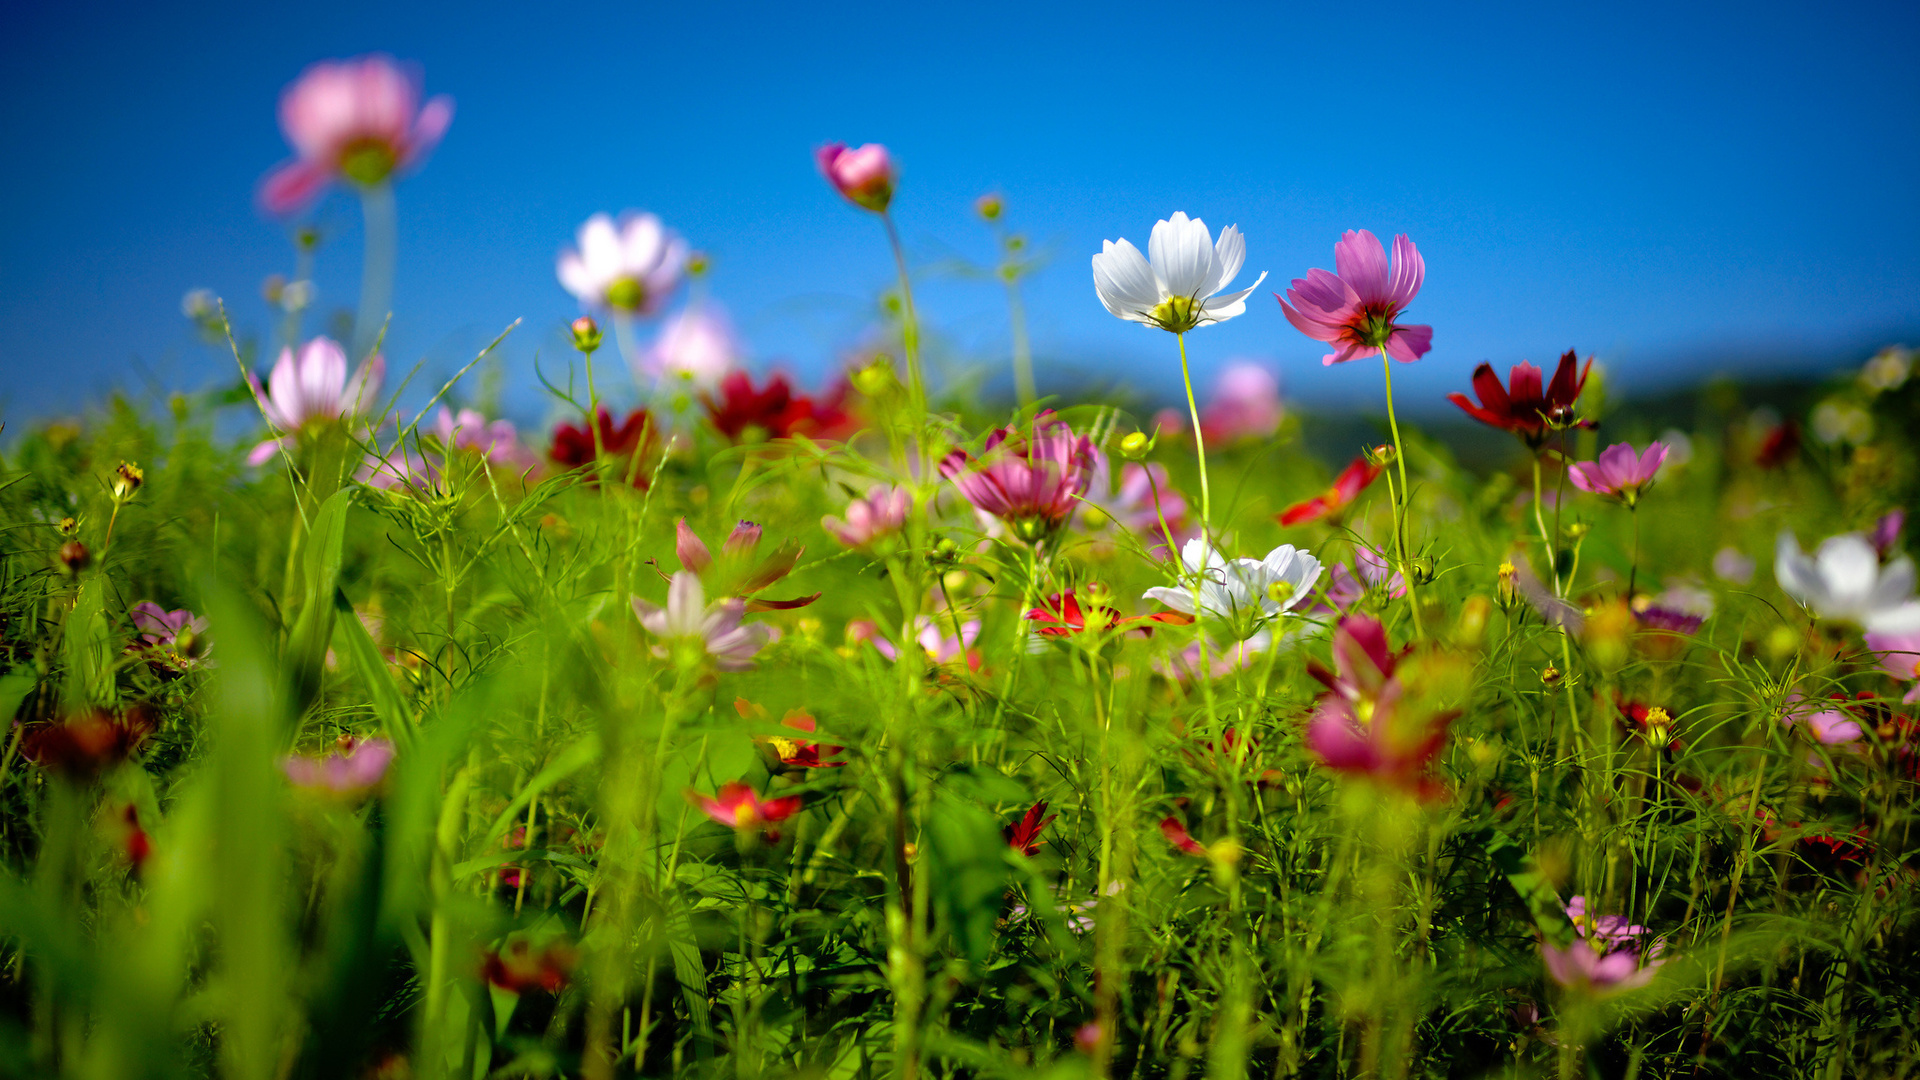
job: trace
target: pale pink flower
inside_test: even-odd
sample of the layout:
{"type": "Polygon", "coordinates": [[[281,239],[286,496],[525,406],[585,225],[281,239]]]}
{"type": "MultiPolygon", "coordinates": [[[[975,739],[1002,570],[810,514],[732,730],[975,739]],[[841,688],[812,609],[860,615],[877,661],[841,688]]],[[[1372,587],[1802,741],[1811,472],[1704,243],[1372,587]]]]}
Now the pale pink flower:
{"type": "Polygon", "coordinates": [[[912,496],[906,489],[876,484],[864,498],[853,500],[847,507],[844,520],[831,515],[822,518],[822,527],[843,544],[851,548],[867,547],[876,541],[897,533],[903,528],[912,506],[912,496]]]}
{"type": "Polygon", "coordinates": [[[1868,648],[1880,654],[1881,669],[1895,679],[1916,683],[1904,699],[1908,704],[1920,699],[1920,669],[1920,630],[1903,633],[1867,633],[1864,638],[1868,648]]]}
{"type": "MultiPolygon", "coordinates": [[[[977,639],[981,626],[977,619],[966,620],[959,625],[957,635],[951,632],[955,621],[949,617],[936,618],[926,615],[916,617],[914,642],[921,650],[930,664],[941,665],[963,659],[969,667],[979,667],[979,655],[970,649],[977,639]]],[[[857,620],[848,627],[855,639],[866,640],[879,653],[892,662],[900,658],[900,649],[868,620],[857,620]]]]}
{"type": "Polygon", "coordinates": [[[346,353],[339,344],[324,336],[311,339],[296,355],[292,347],[284,348],[271,373],[266,391],[252,373],[248,373],[248,381],[269,423],[284,434],[260,444],[248,455],[249,464],[260,465],[288,444],[288,438],[311,424],[322,424],[363,415],[373,406],[384,377],[384,360],[379,354],[371,355],[349,379],[346,353]]]}
{"type": "Polygon", "coordinates": [[[656,380],[666,378],[698,389],[712,391],[739,362],[741,350],[725,312],[714,302],[706,301],[694,306],[689,306],[666,320],[657,338],[641,357],[641,374],[656,380]]]}
{"type": "Polygon", "coordinates": [[[606,213],[593,214],[577,231],[578,250],[563,251],[557,262],[557,275],[562,285],[586,306],[608,308],[629,314],[652,314],[682,281],[688,253],[686,242],[666,229],[655,214],[628,212],[618,224],[606,213]]]}
{"type": "Polygon", "coordinates": [[[1400,362],[1415,362],[1431,349],[1432,327],[1428,325],[1398,325],[1394,320],[1414,298],[1423,284],[1424,261],[1407,235],[1396,235],[1391,270],[1383,246],[1369,230],[1347,231],[1335,247],[1336,274],[1315,267],[1305,279],[1294,279],[1281,306],[1289,322],[1308,337],[1333,345],[1336,351],[1323,357],[1324,366],[1347,361],[1381,349],[1400,362]]]}
{"type": "Polygon", "coordinates": [[[1564,950],[1541,943],[1542,959],[1549,975],[1561,986],[1603,995],[1645,986],[1652,981],[1656,968],[1665,961],[1655,955],[1642,963],[1642,953],[1636,948],[1608,949],[1593,938],[1573,941],[1564,950]]]}
{"type": "Polygon", "coordinates": [[[360,740],[342,739],[343,750],[321,758],[293,755],[282,760],[283,769],[291,782],[296,786],[336,795],[352,795],[365,792],[379,783],[393,759],[395,748],[392,742],[383,738],[360,740]]]}
{"type": "Polygon", "coordinates": [[[461,409],[456,413],[443,405],[430,429],[443,447],[449,450],[464,450],[478,453],[490,463],[523,471],[537,464],[538,456],[519,441],[515,424],[505,419],[488,421],[485,416],[472,409],[461,409]]]}
{"type": "Polygon", "coordinates": [[[1743,585],[1750,582],[1756,568],[1756,562],[1733,546],[1724,546],[1716,552],[1712,564],[1715,575],[1724,580],[1743,585]]]}
{"type": "Polygon", "coordinates": [[[631,603],[643,626],[656,637],[667,639],[695,639],[700,641],[706,653],[714,659],[716,668],[723,671],[743,671],[753,668],[752,659],[764,646],[778,637],[776,629],[760,624],[742,624],[747,602],[737,597],[730,597],[709,607],[698,573],[683,569],[672,576],[669,586],[668,604],[662,607],[636,597],[631,603]]]}
{"type": "Polygon", "coordinates": [[[1593,462],[1570,464],[1567,475],[1575,487],[1585,492],[1616,498],[1631,506],[1636,502],[1641,491],[1652,483],[1668,455],[1668,448],[1663,442],[1653,441],[1644,452],[1636,454],[1631,445],[1623,443],[1610,446],[1593,462]]]}
{"type": "Polygon", "coordinates": [[[266,209],[276,214],[291,214],[311,203],[330,181],[340,177],[364,187],[379,184],[397,172],[417,166],[442,138],[453,117],[453,100],[441,94],[420,105],[419,72],[380,54],[356,59],[315,63],[283,92],[279,107],[280,126],[298,158],[276,169],[261,183],[260,198],[266,209]]]}
{"type": "Polygon", "coordinates": [[[844,143],[831,143],[816,150],[816,161],[822,173],[840,194],[856,205],[877,213],[885,213],[890,203],[896,179],[895,166],[886,148],[879,144],[866,144],[856,149],[849,149],[844,143]]]}
{"type": "Polygon", "coordinates": [[[1265,365],[1248,361],[1239,361],[1229,365],[1216,380],[1210,402],[1201,411],[1202,432],[1207,438],[1225,441],[1271,437],[1278,429],[1283,412],[1278,379],[1265,365]]]}
{"type": "Polygon", "coordinates": [[[208,626],[207,619],[186,609],[168,611],[149,601],[135,605],[128,613],[146,649],[165,665],[182,671],[212,665],[206,657],[210,647],[205,636],[208,626]]]}
{"type": "Polygon", "coordinates": [[[1095,451],[1091,480],[1082,501],[1104,514],[1109,520],[1141,537],[1151,553],[1163,558],[1168,553],[1166,529],[1171,529],[1176,545],[1197,534],[1187,520],[1188,505],[1182,495],[1172,488],[1167,471],[1162,464],[1129,462],[1122,465],[1116,486],[1108,456],[1095,451]],[[1161,526],[1162,515],[1167,528],[1161,526]]]}

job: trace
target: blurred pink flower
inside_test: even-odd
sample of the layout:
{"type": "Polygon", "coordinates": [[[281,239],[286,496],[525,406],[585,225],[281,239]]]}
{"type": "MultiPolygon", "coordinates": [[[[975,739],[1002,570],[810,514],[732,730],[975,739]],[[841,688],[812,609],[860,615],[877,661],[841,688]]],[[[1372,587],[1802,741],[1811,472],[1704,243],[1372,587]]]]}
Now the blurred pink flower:
{"type": "Polygon", "coordinates": [[[1216,380],[1211,399],[1201,413],[1202,432],[1207,438],[1226,441],[1270,437],[1277,431],[1282,418],[1283,410],[1277,377],[1264,365],[1248,361],[1239,361],[1229,365],[1216,380]]]}
{"type": "Polygon", "coordinates": [[[585,306],[610,308],[628,314],[650,314],[656,311],[682,280],[688,255],[686,242],[665,229],[658,217],[650,213],[624,213],[617,227],[613,218],[603,212],[593,215],[577,231],[578,250],[563,251],[555,267],[560,283],[585,306]]]}
{"type": "Polygon", "coordinates": [[[1583,939],[1572,942],[1564,950],[1541,943],[1542,959],[1549,975],[1563,987],[1604,994],[1638,988],[1650,983],[1658,966],[1665,961],[1657,957],[1651,958],[1643,966],[1640,951],[1636,948],[1609,950],[1595,939],[1583,939]]]}
{"type": "MultiPolygon", "coordinates": [[[[450,452],[469,451],[477,453],[488,463],[522,473],[537,466],[539,456],[519,442],[515,425],[504,419],[490,422],[475,410],[463,409],[456,414],[444,405],[427,432],[438,441],[440,451],[450,452]]],[[[405,487],[428,490],[438,484],[447,466],[442,452],[418,450],[412,446],[397,446],[383,453],[368,455],[354,478],[370,486],[387,490],[405,487]]]]}
{"type": "Polygon", "coordinates": [[[1641,491],[1652,483],[1668,455],[1668,446],[1654,440],[1643,453],[1636,454],[1630,444],[1614,444],[1600,454],[1597,461],[1570,464],[1567,475],[1575,487],[1585,492],[1617,498],[1630,506],[1636,502],[1641,491]]]}
{"type": "Polygon", "coordinates": [[[381,54],[356,59],[315,63],[282,93],[279,108],[280,126],[298,158],[274,170],[261,184],[260,199],[269,212],[281,215],[294,213],[311,203],[330,181],[340,177],[364,187],[379,184],[395,173],[418,165],[442,138],[453,117],[453,99],[442,94],[421,105],[418,71],[381,54]]]}
{"type": "Polygon", "coordinates": [[[384,738],[361,740],[346,737],[341,740],[341,750],[322,758],[293,755],[282,760],[283,770],[295,786],[337,795],[352,795],[366,792],[381,781],[394,756],[394,743],[384,738]]]}
{"type": "Polygon", "coordinates": [[[1737,548],[1730,546],[1724,546],[1716,552],[1712,564],[1715,575],[1721,579],[1744,585],[1750,582],[1756,567],[1755,560],[1745,555],[1737,548]]]}
{"type": "MultiPolygon", "coordinates": [[[[1868,648],[1880,654],[1881,670],[1899,681],[1920,681],[1920,630],[1906,633],[1867,633],[1864,638],[1868,648]]],[[[1904,700],[1909,703],[1920,700],[1920,682],[1916,682],[1904,700]]]]}
{"type": "Polygon", "coordinates": [[[1411,686],[1402,684],[1399,670],[1406,651],[1392,651],[1383,624],[1368,615],[1348,615],[1336,624],[1331,646],[1336,669],[1330,670],[1312,659],[1308,664],[1309,673],[1328,687],[1307,726],[1306,743],[1329,768],[1398,787],[1427,798],[1438,788],[1425,774],[1428,764],[1442,748],[1454,711],[1437,711],[1417,702],[1423,687],[1416,678],[1411,686]]]}
{"type": "Polygon", "coordinates": [[[845,520],[829,515],[822,518],[822,527],[848,548],[860,548],[898,532],[903,528],[912,504],[911,495],[906,489],[876,484],[864,498],[852,500],[845,512],[845,520]]]}
{"type": "Polygon", "coordinates": [[[1864,738],[1864,730],[1853,715],[1843,708],[1848,700],[1844,695],[1835,695],[1829,700],[1841,706],[1816,710],[1815,706],[1829,703],[1818,699],[1806,699],[1795,693],[1788,700],[1787,707],[1781,718],[1783,724],[1804,724],[1808,735],[1823,745],[1836,746],[1856,742],[1864,738]]]}
{"type": "Polygon", "coordinates": [[[1162,464],[1128,462],[1122,466],[1116,486],[1108,457],[1096,450],[1087,491],[1081,500],[1105,515],[1109,520],[1141,537],[1150,552],[1159,557],[1167,557],[1166,535],[1161,526],[1162,515],[1177,545],[1196,534],[1186,519],[1188,506],[1183,496],[1172,488],[1166,468],[1162,464]]]}
{"type": "Polygon", "coordinates": [[[1068,520],[1091,481],[1095,452],[1089,438],[1075,435],[1065,422],[1053,418],[1050,409],[1035,416],[1029,431],[1001,427],[989,436],[979,460],[956,448],[938,466],[942,476],[952,481],[974,508],[1006,521],[1018,538],[1031,544],[1052,535],[1068,520]]]}
{"type": "Polygon", "coordinates": [[[1878,520],[1869,538],[1879,556],[1883,561],[1897,553],[1904,525],[1906,514],[1904,509],[1896,508],[1883,516],[1878,520]]]}
{"type": "Polygon", "coordinates": [[[654,379],[672,379],[702,390],[714,390],[739,361],[740,348],[724,310],[711,300],[684,308],[666,320],[658,336],[641,358],[641,374],[654,379]]]}
{"type": "Polygon", "coordinates": [[[662,607],[636,597],[632,601],[633,609],[644,627],[656,637],[671,639],[697,639],[721,671],[743,671],[753,668],[752,658],[768,643],[777,638],[777,630],[766,625],[741,623],[747,603],[736,596],[708,606],[699,576],[692,571],[682,570],[673,575],[670,582],[667,606],[662,607]]]}
{"type": "Polygon", "coordinates": [[[1564,910],[1578,935],[1611,949],[1630,947],[1637,949],[1649,931],[1646,927],[1632,924],[1623,916],[1614,915],[1594,917],[1588,914],[1586,897],[1575,894],[1566,905],[1564,910]]]}
{"type": "Polygon", "coordinates": [[[212,665],[207,656],[210,646],[205,636],[208,625],[207,619],[186,609],[168,611],[149,601],[135,605],[128,613],[151,659],[166,667],[182,671],[212,665]]]}
{"type": "Polygon", "coordinates": [[[886,148],[879,144],[866,144],[856,149],[849,149],[844,143],[832,143],[816,149],[816,161],[822,173],[840,194],[856,205],[877,213],[883,213],[888,209],[896,180],[895,166],[886,148]]]}
{"type": "Polygon", "coordinates": [[[1414,244],[1404,234],[1395,237],[1392,271],[1382,244],[1369,230],[1347,231],[1335,247],[1336,274],[1313,268],[1305,279],[1294,279],[1281,306],[1289,322],[1308,337],[1334,345],[1336,351],[1323,357],[1324,366],[1347,361],[1382,348],[1397,361],[1414,362],[1430,350],[1432,333],[1430,325],[1399,325],[1393,321],[1415,297],[1423,284],[1424,263],[1414,244]]]}
{"type": "Polygon", "coordinates": [[[308,341],[296,355],[291,347],[283,349],[269,377],[268,387],[264,392],[256,376],[248,372],[248,381],[265,416],[284,435],[261,443],[248,455],[248,464],[261,465],[287,444],[285,439],[308,425],[364,415],[373,404],[384,378],[384,359],[378,354],[371,355],[349,379],[347,372],[347,356],[339,344],[323,336],[308,341]]]}
{"type": "MultiPolygon", "coordinates": [[[[953,619],[944,616],[937,620],[929,615],[919,615],[915,623],[915,642],[924,653],[929,663],[937,665],[949,663],[964,657],[968,666],[977,669],[981,658],[970,648],[977,640],[981,625],[978,620],[968,620],[960,624],[957,637],[947,632],[953,625],[953,619]]],[[[864,619],[849,624],[849,633],[858,640],[865,640],[890,661],[898,661],[900,654],[899,648],[879,631],[876,625],[864,619]]]]}

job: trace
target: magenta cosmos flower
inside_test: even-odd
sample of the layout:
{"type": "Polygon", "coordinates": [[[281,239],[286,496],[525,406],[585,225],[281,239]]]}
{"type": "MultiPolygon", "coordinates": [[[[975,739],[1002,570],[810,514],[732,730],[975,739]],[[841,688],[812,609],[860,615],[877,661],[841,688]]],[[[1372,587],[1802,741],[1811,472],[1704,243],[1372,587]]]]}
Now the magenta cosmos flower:
{"type": "Polygon", "coordinates": [[[295,786],[333,795],[348,796],[364,793],[379,783],[392,761],[395,747],[391,741],[381,738],[357,740],[350,736],[340,739],[340,750],[323,758],[291,756],[283,760],[283,770],[295,786]]]}
{"type": "Polygon", "coordinates": [[[261,183],[260,200],[270,212],[282,215],[294,213],[311,203],[332,179],[343,178],[365,188],[379,184],[395,173],[418,165],[442,138],[453,117],[453,100],[442,94],[420,105],[419,73],[381,54],[351,60],[316,63],[282,94],[279,109],[280,126],[298,158],[276,169],[261,183]]]}
{"type": "Polygon", "coordinates": [[[816,150],[816,161],[822,173],[841,195],[857,206],[878,213],[886,213],[893,194],[896,178],[895,166],[886,148],[879,144],[866,144],[852,150],[842,143],[832,143],[816,150]]]}
{"type": "Polygon", "coordinates": [[[1569,478],[1575,487],[1583,491],[1618,499],[1630,507],[1636,503],[1642,490],[1651,484],[1668,455],[1668,446],[1656,440],[1643,453],[1637,454],[1629,444],[1615,444],[1609,447],[1593,462],[1569,465],[1569,478]]]}
{"type": "Polygon", "coordinates": [[[1336,624],[1332,644],[1334,671],[1310,660],[1309,673],[1328,687],[1307,727],[1306,741],[1315,754],[1333,769],[1427,797],[1437,794],[1438,788],[1424,773],[1444,744],[1449,723],[1458,712],[1435,707],[1431,690],[1450,681],[1444,660],[1422,660],[1391,649],[1384,626],[1376,618],[1351,614],[1336,624]],[[1409,665],[1420,669],[1405,679],[1409,665]]]}
{"type": "Polygon", "coordinates": [[[1337,275],[1315,267],[1305,279],[1294,279],[1281,305],[1289,322],[1308,337],[1331,344],[1336,351],[1323,357],[1324,366],[1344,362],[1379,349],[1401,362],[1415,362],[1431,349],[1432,327],[1424,325],[1398,325],[1394,320],[1421,290],[1425,265],[1413,242],[1404,234],[1396,236],[1391,270],[1382,244],[1368,230],[1348,231],[1334,247],[1337,275]]]}
{"type": "Polygon", "coordinates": [[[384,359],[374,353],[348,378],[346,353],[338,343],[323,336],[310,341],[296,354],[291,347],[283,349],[273,369],[265,391],[250,372],[247,378],[265,416],[284,435],[261,443],[249,454],[248,464],[259,465],[288,444],[287,438],[308,427],[366,414],[384,381],[384,359]]]}
{"type": "Polygon", "coordinates": [[[1090,438],[1075,435],[1069,426],[1047,410],[1034,417],[1030,431],[1002,427],[990,434],[978,461],[959,448],[948,454],[939,467],[942,476],[952,481],[974,508],[1007,522],[1018,538],[1031,544],[1055,533],[1069,519],[1080,497],[1088,491],[1096,455],[1090,438]]]}
{"type": "Polygon", "coordinates": [[[906,489],[887,485],[874,485],[865,498],[853,500],[846,509],[844,519],[829,515],[822,519],[822,527],[848,548],[864,548],[899,532],[904,526],[912,506],[912,496],[906,489]]]}

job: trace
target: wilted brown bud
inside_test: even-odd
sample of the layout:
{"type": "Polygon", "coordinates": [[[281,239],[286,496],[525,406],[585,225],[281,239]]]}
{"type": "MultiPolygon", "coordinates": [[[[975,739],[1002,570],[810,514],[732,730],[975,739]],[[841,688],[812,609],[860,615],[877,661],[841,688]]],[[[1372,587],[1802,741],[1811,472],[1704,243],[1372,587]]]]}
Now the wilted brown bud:
{"type": "Polygon", "coordinates": [[[576,349],[585,354],[590,354],[597,350],[602,341],[602,333],[594,320],[588,316],[580,316],[569,325],[576,349]]]}
{"type": "Polygon", "coordinates": [[[59,549],[58,559],[68,572],[77,574],[91,564],[91,555],[86,546],[77,540],[70,540],[59,549]]]}
{"type": "Polygon", "coordinates": [[[131,499],[144,482],[144,472],[138,465],[123,461],[117,466],[111,486],[112,493],[115,499],[123,502],[131,499]]]}

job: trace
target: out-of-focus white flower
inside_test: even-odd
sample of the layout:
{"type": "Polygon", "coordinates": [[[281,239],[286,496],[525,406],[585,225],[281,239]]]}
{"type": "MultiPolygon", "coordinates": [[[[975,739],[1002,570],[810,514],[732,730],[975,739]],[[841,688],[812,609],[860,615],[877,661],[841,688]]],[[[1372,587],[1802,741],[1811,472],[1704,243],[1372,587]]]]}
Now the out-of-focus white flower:
{"type": "Polygon", "coordinates": [[[1871,358],[1864,366],[1859,375],[1860,384],[1870,391],[1876,393],[1897,389],[1911,376],[1913,365],[1913,352],[1903,345],[1890,345],[1871,358]]]}
{"type": "Polygon", "coordinates": [[[1151,588],[1143,595],[1188,615],[1205,614],[1251,629],[1307,601],[1322,571],[1318,558],[1287,544],[1275,548],[1262,560],[1243,558],[1228,561],[1203,539],[1196,537],[1183,545],[1181,556],[1186,578],[1177,585],[1151,588]]]}
{"type": "Polygon", "coordinates": [[[1802,551],[1792,532],[1781,532],[1776,553],[1776,576],[1783,590],[1822,618],[1857,623],[1867,630],[1880,633],[1907,633],[1920,630],[1920,602],[1913,598],[1916,575],[1913,560],[1903,555],[1882,566],[1872,543],[1859,533],[1842,534],[1825,540],[1811,557],[1802,551]]]}
{"type": "Polygon", "coordinates": [[[1668,448],[1666,464],[1673,467],[1683,467],[1692,460],[1695,450],[1691,437],[1686,433],[1676,428],[1669,428],[1655,440],[1668,448]]]}
{"type": "Polygon", "coordinates": [[[1170,218],[1156,223],[1150,235],[1148,257],[1126,240],[1103,242],[1103,250],[1091,258],[1097,294],[1108,310],[1117,317],[1178,333],[1243,314],[1246,298],[1266,277],[1265,271],[1248,289],[1222,294],[1245,262],[1245,240],[1236,225],[1225,228],[1216,244],[1203,221],[1177,211],[1170,218]]]}
{"type": "Polygon", "coordinates": [[[291,313],[298,312],[310,307],[317,295],[316,285],[310,280],[297,280],[287,284],[282,288],[279,302],[284,311],[291,313]]]}
{"type": "Polygon", "coordinates": [[[1874,430],[1874,422],[1871,413],[1855,401],[1833,398],[1822,402],[1813,410],[1810,419],[1814,435],[1828,445],[1844,443],[1858,445],[1871,440],[1874,430]]]}
{"type": "Polygon", "coordinates": [[[196,322],[203,322],[213,319],[217,313],[217,299],[213,290],[206,288],[195,288],[186,293],[182,299],[181,310],[185,317],[196,322]]]}
{"type": "Polygon", "coordinates": [[[651,213],[625,214],[618,226],[608,214],[598,213],[589,218],[577,232],[578,250],[563,251],[557,262],[557,275],[562,285],[584,304],[594,307],[605,307],[631,314],[649,314],[656,311],[682,279],[687,257],[687,243],[664,228],[659,218],[651,213]]]}
{"type": "Polygon", "coordinates": [[[670,378],[702,390],[712,390],[739,361],[740,349],[725,311],[710,300],[684,309],[665,321],[659,335],[640,359],[642,375],[655,379],[670,378]]]}

